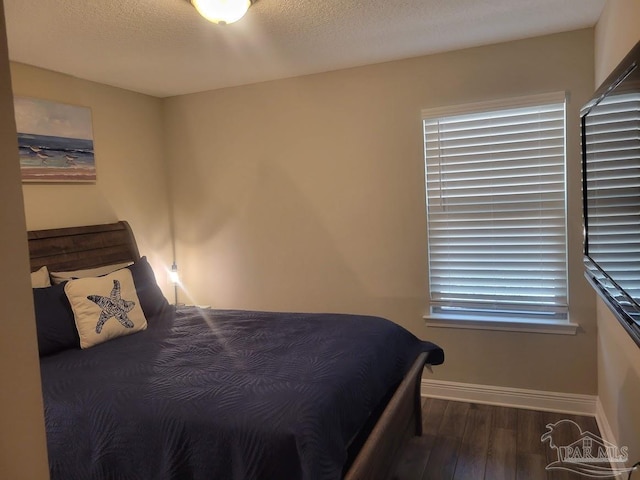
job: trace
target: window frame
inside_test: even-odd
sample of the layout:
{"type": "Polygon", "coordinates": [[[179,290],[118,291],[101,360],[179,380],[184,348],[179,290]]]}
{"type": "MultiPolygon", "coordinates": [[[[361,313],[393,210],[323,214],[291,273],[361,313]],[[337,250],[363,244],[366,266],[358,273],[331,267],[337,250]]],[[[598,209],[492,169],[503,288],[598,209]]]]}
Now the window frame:
{"type": "MultiPolygon", "coordinates": [[[[488,112],[557,103],[564,103],[564,193],[564,228],[565,236],[564,240],[567,311],[566,318],[550,320],[545,320],[528,317],[508,316],[501,318],[487,318],[486,316],[469,313],[458,314],[452,313],[435,313],[431,304],[431,268],[427,264],[429,280],[429,302],[428,313],[423,316],[428,326],[451,328],[460,328],[490,330],[499,330],[562,334],[575,334],[578,326],[570,321],[568,312],[569,296],[569,270],[568,266],[567,183],[567,96],[566,92],[555,92],[547,94],[533,95],[467,104],[432,108],[423,110],[421,119],[424,133],[425,121],[430,119],[488,112]]],[[[426,205],[428,209],[427,172],[427,153],[426,136],[423,136],[425,179],[425,194],[426,205]]],[[[424,215],[429,223],[428,210],[424,215]]],[[[426,248],[431,248],[429,240],[426,248]]],[[[428,261],[432,258],[429,252],[428,261]]]]}

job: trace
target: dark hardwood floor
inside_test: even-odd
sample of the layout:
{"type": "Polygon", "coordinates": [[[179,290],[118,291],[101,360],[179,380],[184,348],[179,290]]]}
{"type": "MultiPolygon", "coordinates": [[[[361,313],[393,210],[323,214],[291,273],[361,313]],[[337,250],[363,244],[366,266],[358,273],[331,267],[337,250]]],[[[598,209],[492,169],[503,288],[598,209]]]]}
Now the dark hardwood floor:
{"type": "MultiPolygon", "coordinates": [[[[565,419],[575,421],[582,430],[600,434],[594,417],[572,415],[434,399],[422,399],[423,423],[423,436],[412,439],[405,451],[392,480],[577,480],[583,477],[576,473],[558,470],[545,470],[546,466],[557,459],[557,451],[549,447],[549,442],[541,442],[541,437],[547,430],[545,426],[565,419]]],[[[555,438],[571,443],[575,438],[555,438]]],[[[571,436],[572,433],[558,432],[559,435],[571,436]]]]}

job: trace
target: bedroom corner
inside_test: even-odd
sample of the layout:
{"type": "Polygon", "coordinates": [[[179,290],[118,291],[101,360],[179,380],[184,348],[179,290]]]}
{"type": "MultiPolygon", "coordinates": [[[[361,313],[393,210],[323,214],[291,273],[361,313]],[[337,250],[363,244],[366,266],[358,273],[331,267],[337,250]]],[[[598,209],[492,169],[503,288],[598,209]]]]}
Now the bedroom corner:
{"type": "MultiPolygon", "coordinates": [[[[599,298],[597,302],[598,355],[597,360],[598,382],[598,420],[601,430],[607,433],[609,441],[627,445],[630,452],[640,452],[640,408],[637,400],[640,389],[640,350],[618,321],[609,307],[599,298]]],[[[638,23],[640,19],[640,3],[635,0],[609,0],[595,29],[595,87],[601,84],[620,61],[640,38],[638,23]]],[[[629,459],[631,463],[638,459],[634,457],[629,459]]]]}
{"type": "Polygon", "coordinates": [[[85,107],[91,110],[97,180],[92,183],[22,183],[27,230],[33,230],[115,222],[121,220],[129,221],[138,241],[140,250],[148,259],[167,298],[174,299],[173,286],[168,279],[168,270],[174,260],[167,177],[165,170],[165,152],[162,113],[162,99],[15,62],[9,62],[14,95],[85,107]]]}

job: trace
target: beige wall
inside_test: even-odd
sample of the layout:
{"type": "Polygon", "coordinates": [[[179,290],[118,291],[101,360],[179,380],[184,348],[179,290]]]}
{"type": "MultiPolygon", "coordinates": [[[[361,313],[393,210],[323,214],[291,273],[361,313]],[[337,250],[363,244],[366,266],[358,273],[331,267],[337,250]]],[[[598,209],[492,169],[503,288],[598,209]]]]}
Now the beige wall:
{"type": "Polygon", "coordinates": [[[25,221],[18,165],[16,133],[14,119],[3,7],[0,1],[0,159],[0,222],[2,226],[0,256],[0,263],[7,274],[0,276],[0,320],[2,327],[0,338],[0,428],[0,478],[15,480],[41,480],[49,478],[44,427],[44,421],[32,296],[30,283],[25,221]]]}
{"type": "Polygon", "coordinates": [[[463,382],[588,394],[596,394],[595,296],[583,278],[578,111],[593,91],[593,33],[592,29],[340,71],[171,98],[164,105],[176,229],[177,257],[188,292],[182,299],[224,308],[352,312],[382,315],[445,347],[447,363],[436,370],[435,378],[463,382]],[[568,128],[568,174],[571,319],[582,327],[576,336],[426,328],[422,317],[427,309],[426,232],[421,109],[562,90],[569,91],[568,128]]]}
{"type": "Polygon", "coordinates": [[[638,22],[640,18],[640,0],[608,0],[595,29],[595,73],[596,87],[598,87],[631,49],[640,40],[640,28],[638,22]]]}
{"type": "Polygon", "coordinates": [[[14,95],[40,98],[92,108],[92,115],[97,174],[97,182],[93,184],[23,184],[25,210],[28,229],[51,228],[128,220],[135,234],[141,254],[147,256],[168,299],[174,298],[163,267],[172,263],[172,251],[163,140],[162,100],[152,97],[21,64],[11,63],[11,71],[14,95]]]}
{"type": "MultiPolygon", "coordinates": [[[[630,463],[640,460],[640,348],[635,344],[604,303],[598,299],[598,396],[615,440],[620,445],[628,446],[630,463]]],[[[596,85],[600,84],[640,39],[640,2],[636,0],[609,0],[596,27],[595,59],[596,85]]]]}

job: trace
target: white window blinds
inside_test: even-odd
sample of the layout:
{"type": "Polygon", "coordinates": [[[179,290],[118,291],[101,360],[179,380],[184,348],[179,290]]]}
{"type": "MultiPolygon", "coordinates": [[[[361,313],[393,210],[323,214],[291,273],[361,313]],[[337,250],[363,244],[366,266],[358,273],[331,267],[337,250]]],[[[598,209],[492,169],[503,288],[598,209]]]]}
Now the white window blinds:
{"type": "Polygon", "coordinates": [[[566,319],[567,303],[566,199],[565,190],[565,93],[517,100],[507,106],[488,104],[457,108],[449,115],[441,110],[423,111],[427,202],[430,295],[432,314],[459,314],[491,317],[531,317],[541,320],[566,319]]]}
{"type": "Polygon", "coordinates": [[[640,217],[640,93],[628,93],[605,97],[602,102],[593,108],[585,118],[586,140],[586,180],[588,184],[587,193],[588,240],[587,253],[622,288],[640,304],[640,217]]]}

